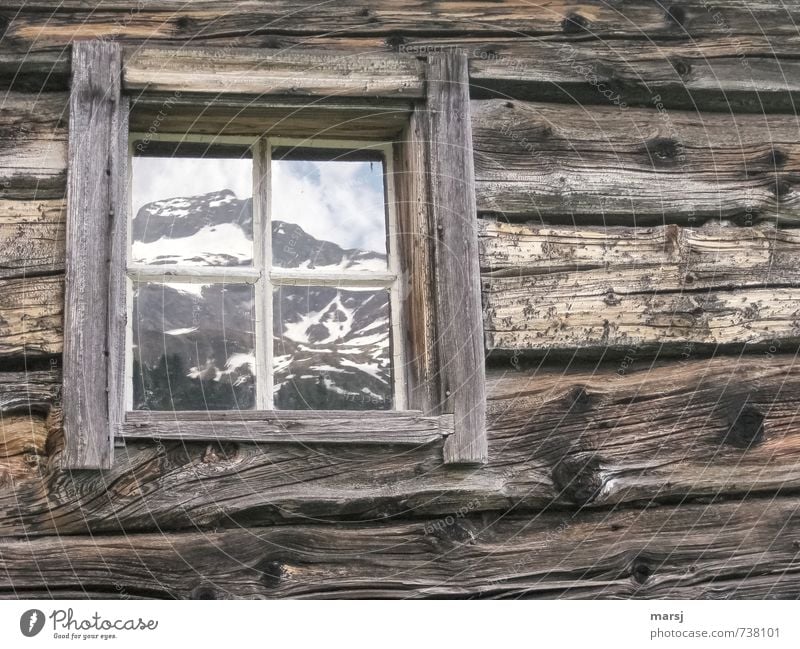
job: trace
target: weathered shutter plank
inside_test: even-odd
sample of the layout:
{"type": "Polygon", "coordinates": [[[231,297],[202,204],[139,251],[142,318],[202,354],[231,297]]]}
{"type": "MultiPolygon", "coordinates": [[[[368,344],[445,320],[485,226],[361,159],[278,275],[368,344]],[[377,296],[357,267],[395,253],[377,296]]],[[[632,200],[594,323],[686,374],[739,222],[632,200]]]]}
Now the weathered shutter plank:
{"type": "Polygon", "coordinates": [[[445,442],[444,457],[446,463],[483,463],[487,462],[485,367],[482,322],[475,185],[470,114],[468,63],[464,52],[450,51],[430,57],[428,72],[429,152],[432,205],[436,227],[436,273],[439,352],[445,411],[454,413],[455,431],[445,442]]]}
{"type": "Polygon", "coordinates": [[[122,123],[120,93],[121,56],[119,46],[110,42],[86,41],[73,44],[69,134],[69,155],[67,201],[63,408],[66,444],[63,459],[65,467],[78,469],[111,467],[112,445],[107,393],[108,383],[109,273],[111,221],[114,195],[112,176],[119,168],[119,162],[114,160],[118,146],[118,133],[122,123]]]}

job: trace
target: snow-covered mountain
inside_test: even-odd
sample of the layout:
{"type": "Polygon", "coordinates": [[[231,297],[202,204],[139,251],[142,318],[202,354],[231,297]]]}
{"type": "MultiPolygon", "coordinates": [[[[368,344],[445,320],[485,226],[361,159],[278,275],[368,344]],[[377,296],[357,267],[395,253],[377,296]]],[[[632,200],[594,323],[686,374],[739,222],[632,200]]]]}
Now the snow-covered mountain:
{"type": "MultiPolygon", "coordinates": [[[[137,284],[134,295],[134,406],[156,410],[189,409],[247,409],[255,407],[255,301],[252,287],[241,284],[137,284]]],[[[392,407],[389,301],[387,291],[285,286],[274,291],[273,314],[274,395],[276,407],[283,409],[379,409],[392,407]]],[[[132,221],[133,259],[136,263],[235,266],[251,264],[253,230],[252,201],[239,199],[230,191],[221,191],[200,196],[163,200],[143,206],[132,221]]],[[[273,265],[284,268],[333,269],[386,268],[385,254],[356,249],[344,249],[332,242],[317,240],[295,224],[277,220],[272,223],[273,265]]]]}

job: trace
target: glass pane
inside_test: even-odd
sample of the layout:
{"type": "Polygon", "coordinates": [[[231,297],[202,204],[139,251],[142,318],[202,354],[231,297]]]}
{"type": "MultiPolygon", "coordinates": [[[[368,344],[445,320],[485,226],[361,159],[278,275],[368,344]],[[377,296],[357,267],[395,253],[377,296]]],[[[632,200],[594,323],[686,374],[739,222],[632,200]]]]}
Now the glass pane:
{"type": "Polygon", "coordinates": [[[273,352],[275,409],[379,410],[392,408],[392,396],[389,293],[385,290],[345,290],[332,287],[282,286],[274,289],[274,335],[273,352]]]}
{"type": "Polygon", "coordinates": [[[272,262],[274,267],[288,269],[359,270],[386,270],[387,264],[385,187],[383,157],[373,152],[338,149],[292,148],[275,148],[272,158],[272,262]]]}
{"type": "Polygon", "coordinates": [[[254,287],[246,284],[211,284],[133,282],[133,409],[166,410],[214,410],[253,409],[255,404],[254,287]]]}
{"type": "Polygon", "coordinates": [[[135,143],[132,164],[132,262],[143,264],[176,264],[196,266],[239,266],[253,264],[252,160],[250,152],[242,147],[210,147],[204,144],[147,143],[135,143]],[[137,154],[137,150],[145,151],[146,155],[137,154]]]}

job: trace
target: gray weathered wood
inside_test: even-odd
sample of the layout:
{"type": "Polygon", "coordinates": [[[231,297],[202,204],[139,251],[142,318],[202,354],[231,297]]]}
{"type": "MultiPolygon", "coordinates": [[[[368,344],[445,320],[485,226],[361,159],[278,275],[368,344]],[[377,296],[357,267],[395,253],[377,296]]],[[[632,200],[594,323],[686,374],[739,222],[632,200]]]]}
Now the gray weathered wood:
{"type": "Polygon", "coordinates": [[[401,295],[405,325],[406,380],[409,407],[417,408],[428,414],[438,414],[442,405],[436,326],[435,226],[429,200],[427,148],[428,116],[422,109],[411,114],[409,124],[395,150],[394,170],[396,199],[399,225],[399,247],[401,295]]]}
{"type": "Polygon", "coordinates": [[[112,437],[120,433],[126,406],[125,372],[126,360],[127,287],[127,252],[128,246],[129,202],[128,136],[129,132],[129,101],[127,97],[120,97],[119,109],[114,113],[112,125],[111,188],[112,212],[110,216],[109,245],[109,293],[107,346],[108,358],[108,388],[107,393],[109,426],[112,437]]]}
{"type": "Polygon", "coordinates": [[[133,411],[126,414],[120,435],[125,438],[153,438],[168,440],[234,442],[254,442],[364,444],[383,443],[409,445],[417,445],[441,442],[453,432],[453,415],[433,417],[414,411],[367,412],[357,413],[334,411],[301,412],[295,411],[180,412],[162,413],[133,411]]]}
{"type": "Polygon", "coordinates": [[[114,198],[112,175],[119,168],[119,137],[121,101],[120,88],[121,54],[118,44],[97,41],[77,42],[73,47],[70,104],[69,157],[66,241],[66,275],[64,329],[64,421],[66,445],[63,460],[67,468],[107,468],[111,466],[113,452],[108,415],[108,366],[107,361],[109,290],[110,227],[114,198]]]}
{"type": "Polygon", "coordinates": [[[0,278],[27,277],[64,271],[64,201],[59,199],[27,200],[0,200],[0,278]]]}
{"type": "Polygon", "coordinates": [[[800,533],[800,502],[796,496],[707,504],[680,504],[642,510],[547,512],[534,516],[500,513],[477,516],[470,510],[439,518],[390,523],[315,525],[306,522],[292,526],[250,527],[201,533],[194,531],[164,537],[164,533],[12,540],[0,544],[0,597],[52,597],[53,592],[80,593],[80,597],[107,597],[109,592],[122,597],[195,598],[417,598],[434,597],[543,598],[797,598],[800,581],[796,546],[800,533]]]}
{"type": "Polygon", "coordinates": [[[123,86],[133,94],[141,91],[190,93],[221,95],[228,94],[265,96],[270,95],[333,97],[422,97],[424,93],[424,75],[422,62],[412,56],[360,53],[356,55],[284,51],[264,51],[230,48],[161,48],[145,46],[124,49],[123,86]]]}
{"type": "Polygon", "coordinates": [[[445,515],[460,511],[535,511],[555,505],[561,508],[635,506],[642,503],[673,502],[699,497],[771,494],[800,490],[797,453],[800,448],[797,398],[800,382],[796,356],[779,352],[655,363],[634,353],[622,362],[569,366],[562,364],[528,371],[513,363],[490,370],[488,379],[489,463],[480,469],[444,465],[440,443],[402,448],[384,445],[271,443],[267,445],[209,440],[205,442],[126,440],[126,447],[117,450],[113,468],[106,472],[70,472],[59,469],[63,443],[56,407],[46,421],[39,415],[10,435],[48,441],[39,451],[40,472],[33,476],[26,471],[0,490],[1,536],[212,529],[247,522],[253,525],[298,522],[310,518],[372,520],[417,515],[445,515]]]}
{"type": "Polygon", "coordinates": [[[472,102],[478,210],[501,214],[510,219],[534,218],[552,222],[610,225],[653,225],[676,222],[694,225],[710,219],[736,218],[744,225],[762,220],[796,224],[800,218],[800,194],[796,181],[800,166],[797,118],[793,115],[736,115],[729,113],[699,114],[695,112],[659,109],[658,105],[622,110],[614,106],[585,107],[518,101],[492,100],[472,102]]]}
{"type": "Polygon", "coordinates": [[[486,463],[487,447],[485,428],[485,379],[477,232],[477,223],[467,60],[463,53],[452,51],[430,57],[428,72],[427,121],[429,128],[430,199],[436,228],[436,242],[437,330],[444,409],[455,414],[455,433],[445,442],[445,461],[449,463],[486,463]]]}
{"type": "Polygon", "coordinates": [[[62,353],[63,335],[64,279],[63,274],[44,277],[30,278],[0,279],[0,359],[22,359],[62,353]]]}

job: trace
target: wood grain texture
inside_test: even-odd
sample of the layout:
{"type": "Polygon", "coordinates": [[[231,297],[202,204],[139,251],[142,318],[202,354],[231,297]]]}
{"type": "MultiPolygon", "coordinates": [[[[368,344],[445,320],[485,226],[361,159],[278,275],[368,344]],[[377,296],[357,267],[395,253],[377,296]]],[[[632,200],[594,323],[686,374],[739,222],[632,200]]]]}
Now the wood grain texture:
{"type": "Polygon", "coordinates": [[[210,100],[206,97],[181,93],[166,96],[157,93],[135,98],[131,118],[132,131],[146,132],[153,128],[163,132],[226,135],[305,137],[364,139],[391,139],[397,137],[407,125],[412,106],[407,101],[385,100],[378,102],[337,100],[333,103],[314,98],[291,101],[240,99],[219,96],[210,100]]]}
{"type": "Polygon", "coordinates": [[[421,412],[397,411],[374,413],[365,412],[357,414],[339,411],[298,412],[294,411],[188,412],[162,413],[134,411],[127,413],[121,427],[121,435],[125,438],[154,438],[165,440],[232,442],[272,442],[310,444],[387,444],[414,446],[442,442],[453,430],[453,415],[436,417],[424,416],[421,412]]]}
{"type": "Polygon", "coordinates": [[[83,597],[106,597],[108,592],[127,597],[193,598],[383,598],[470,597],[505,598],[798,598],[800,581],[796,559],[800,530],[797,497],[648,508],[640,511],[548,512],[531,517],[511,514],[468,515],[386,524],[249,528],[206,533],[158,534],[48,538],[0,543],[0,593],[6,597],[50,597],[54,591],[76,593],[83,597]]]}
{"type": "Polygon", "coordinates": [[[439,414],[442,404],[440,361],[437,348],[435,248],[435,227],[429,196],[428,180],[429,176],[427,153],[428,114],[422,108],[412,114],[399,144],[395,146],[394,177],[398,217],[400,224],[398,236],[401,280],[401,299],[406,327],[405,352],[408,359],[405,370],[409,405],[431,415],[439,414]]]}
{"type": "Polygon", "coordinates": [[[31,413],[48,414],[52,408],[59,404],[62,380],[57,361],[54,361],[52,370],[22,371],[0,371],[0,414],[5,415],[13,413],[31,413]]]}
{"type": "Polygon", "coordinates": [[[220,49],[136,47],[123,51],[123,87],[131,93],[147,91],[160,92],[192,92],[217,96],[226,94],[263,96],[268,95],[334,97],[422,97],[424,93],[424,72],[422,62],[411,56],[358,53],[354,55],[304,52],[267,52],[233,48],[220,49]]]}
{"type": "Polygon", "coordinates": [[[12,199],[35,200],[64,197],[66,184],[67,146],[67,95],[63,93],[35,93],[6,92],[0,100],[0,199],[12,199]]]}
{"type": "Polygon", "coordinates": [[[448,52],[430,57],[428,69],[428,95],[426,105],[428,130],[430,183],[429,192],[436,232],[435,248],[436,280],[437,331],[444,410],[455,414],[455,433],[445,441],[445,461],[449,463],[485,463],[487,455],[485,428],[485,382],[483,338],[481,328],[481,297],[477,235],[477,214],[475,200],[475,177],[473,161],[467,58],[460,52],[448,52]]]}
{"type": "Polygon", "coordinates": [[[63,200],[14,201],[0,199],[0,278],[26,277],[64,271],[65,204],[63,200]]]}
{"type": "Polygon", "coordinates": [[[797,121],[792,115],[763,115],[699,114],[672,110],[642,109],[597,106],[588,111],[580,107],[528,102],[491,100],[472,102],[478,210],[502,214],[510,219],[539,218],[550,221],[604,224],[646,225],[680,222],[692,225],[709,219],[736,218],[744,224],[761,220],[796,223],[800,212],[800,194],[795,187],[800,165],[797,121]]]}
{"type": "Polygon", "coordinates": [[[377,521],[412,516],[443,516],[461,511],[537,511],[550,506],[585,509],[687,501],[721,495],[750,497],[792,492],[800,488],[797,390],[800,384],[795,355],[777,353],[654,363],[635,354],[623,362],[530,369],[512,364],[489,371],[488,396],[489,463],[481,468],[444,465],[440,444],[401,449],[382,446],[162,442],[128,440],[125,448],[117,449],[114,465],[108,472],[66,472],[59,469],[63,443],[56,410],[50,415],[47,448],[36,477],[16,480],[13,489],[0,489],[0,536],[211,529],[241,525],[292,524],[308,519],[377,521]]]}
{"type": "Polygon", "coordinates": [[[0,279],[0,360],[18,359],[27,357],[32,358],[62,353],[63,339],[64,277],[59,275],[32,279],[0,279]]]}
{"type": "Polygon", "coordinates": [[[577,37],[588,35],[603,38],[669,38],[688,41],[705,35],[756,34],[795,35],[800,13],[795,5],[772,0],[746,6],[735,0],[721,0],[711,7],[702,0],[686,0],[672,12],[660,4],[642,0],[629,0],[621,4],[589,0],[578,5],[564,0],[541,0],[534,12],[525,0],[505,0],[488,4],[414,0],[401,3],[365,0],[339,5],[321,5],[313,0],[284,0],[265,4],[256,0],[209,0],[189,6],[176,0],[140,7],[131,0],[117,0],[89,9],[78,0],[58,11],[49,0],[27,4],[18,0],[4,4],[8,23],[4,38],[16,48],[41,48],[59,46],[76,39],[111,38],[134,42],[219,42],[237,45],[264,45],[270,38],[285,35],[313,36],[329,33],[334,24],[339,35],[440,35],[523,36],[537,35],[577,37]],[[35,9],[47,7],[46,14],[35,9]]]}
{"type": "Polygon", "coordinates": [[[66,444],[63,460],[66,468],[107,468],[111,465],[113,453],[108,414],[108,349],[110,226],[114,210],[113,173],[120,170],[118,158],[128,152],[119,150],[120,73],[121,63],[120,47],[116,44],[98,41],[77,42],[73,47],[70,103],[68,191],[67,196],[65,304],[64,321],[64,421],[66,444]]]}

